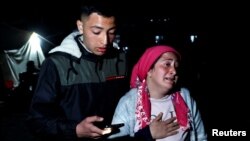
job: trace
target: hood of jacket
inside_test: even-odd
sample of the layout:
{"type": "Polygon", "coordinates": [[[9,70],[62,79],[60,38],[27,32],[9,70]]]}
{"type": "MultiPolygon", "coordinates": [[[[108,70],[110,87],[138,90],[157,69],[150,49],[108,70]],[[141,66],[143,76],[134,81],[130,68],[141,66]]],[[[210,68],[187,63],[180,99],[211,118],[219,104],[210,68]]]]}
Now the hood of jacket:
{"type": "Polygon", "coordinates": [[[81,49],[79,48],[77,43],[74,38],[78,35],[79,35],[81,34],[77,31],[76,31],[74,32],[73,32],[66,37],[64,39],[60,45],[56,47],[49,51],[49,53],[61,52],[69,54],[77,58],[80,58],[82,54],[83,53],[79,50],[81,49]]]}

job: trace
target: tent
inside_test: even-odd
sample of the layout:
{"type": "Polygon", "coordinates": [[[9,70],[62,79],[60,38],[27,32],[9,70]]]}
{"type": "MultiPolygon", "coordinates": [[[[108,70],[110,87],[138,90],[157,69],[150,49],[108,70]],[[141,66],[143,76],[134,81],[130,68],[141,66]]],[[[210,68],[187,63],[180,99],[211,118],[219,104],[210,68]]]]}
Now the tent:
{"type": "Polygon", "coordinates": [[[0,70],[2,82],[4,84],[7,82],[13,82],[13,87],[17,87],[19,84],[19,74],[25,72],[26,70],[26,66],[29,61],[33,61],[35,65],[35,67],[39,69],[41,66],[42,62],[43,62],[48,51],[54,44],[47,40],[40,35],[36,33],[28,31],[22,30],[12,27],[4,25],[0,25],[0,45],[1,49],[0,56],[0,70]]]}

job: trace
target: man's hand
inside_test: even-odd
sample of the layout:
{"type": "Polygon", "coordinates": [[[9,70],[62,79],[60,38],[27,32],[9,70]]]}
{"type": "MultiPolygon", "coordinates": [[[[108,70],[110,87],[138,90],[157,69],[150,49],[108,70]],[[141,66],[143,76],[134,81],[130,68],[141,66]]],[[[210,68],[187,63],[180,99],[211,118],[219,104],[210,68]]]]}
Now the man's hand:
{"type": "Polygon", "coordinates": [[[91,116],[86,118],[82,121],[76,126],[76,131],[77,137],[82,138],[91,138],[95,139],[100,138],[103,134],[103,130],[102,130],[94,125],[94,122],[102,122],[104,119],[101,117],[95,116],[91,116]]]}
{"type": "Polygon", "coordinates": [[[155,139],[161,139],[169,136],[174,135],[178,133],[177,129],[179,129],[180,128],[177,122],[174,122],[176,118],[174,117],[170,118],[165,121],[162,121],[162,119],[163,113],[161,113],[154,119],[153,120],[150,125],[149,124],[151,134],[154,140],[155,139]]]}

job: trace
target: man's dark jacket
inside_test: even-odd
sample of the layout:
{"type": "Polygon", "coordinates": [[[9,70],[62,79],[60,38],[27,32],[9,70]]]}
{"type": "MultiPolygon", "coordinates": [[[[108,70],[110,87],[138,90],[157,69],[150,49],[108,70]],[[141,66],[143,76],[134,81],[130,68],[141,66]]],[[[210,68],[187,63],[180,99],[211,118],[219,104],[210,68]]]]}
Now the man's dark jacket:
{"type": "Polygon", "coordinates": [[[73,32],[62,41],[61,45],[53,49],[49,53],[49,55],[43,63],[40,73],[38,82],[32,101],[29,116],[27,121],[28,125],[32,132],[39,137],[47,140],[77,140],[76,133],[76,125],[87,117],[96,115],[105,117],[103,125],[111,123],[112,116],[119,99],[128,89],[129,84],[127,83],[126,72],[127,74],[126,65],[125,53],[117,49],[110,47],[107,53],[103,56],[97,56],[87,51],[83,44],[81,43],[82,37],[78,32],[73,32]]]}

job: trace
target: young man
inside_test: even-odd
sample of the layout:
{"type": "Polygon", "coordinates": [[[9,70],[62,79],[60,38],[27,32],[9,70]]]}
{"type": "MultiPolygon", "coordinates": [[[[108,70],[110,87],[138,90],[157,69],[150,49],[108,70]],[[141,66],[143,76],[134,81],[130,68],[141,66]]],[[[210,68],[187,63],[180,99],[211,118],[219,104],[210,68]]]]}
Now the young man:
{"type": "Polygon", "coordinates": [[[38,82],[31,105],[28,123],[34,133],[47,140],[73,140],[84,139],[86,140],[102,138],[104,131],[102,127],[111,123],[111,121],[115,107],[120,97],[126,90],[125,86],[129,86],[129,84],[125,84],[126,72],[126,66],[125,53],[117,49],[112,46],[116,31],[116,19],[111,7],[102,4],[86,4],[81,9],[81,15],[77,23],[78,31],[74,32],[69,35],[62,41],[61,45],[53,49],[49,52],[50,56],[45,60],[41,69],[38,82]]]}

